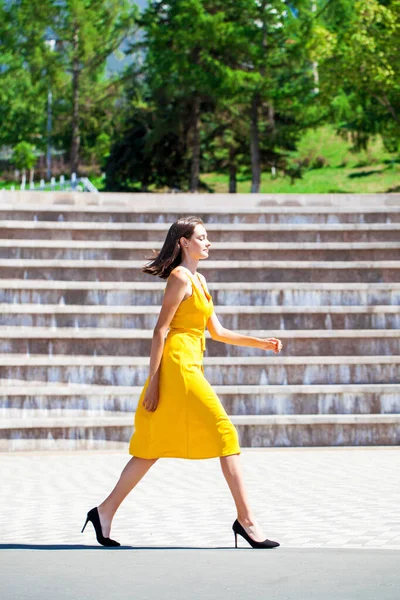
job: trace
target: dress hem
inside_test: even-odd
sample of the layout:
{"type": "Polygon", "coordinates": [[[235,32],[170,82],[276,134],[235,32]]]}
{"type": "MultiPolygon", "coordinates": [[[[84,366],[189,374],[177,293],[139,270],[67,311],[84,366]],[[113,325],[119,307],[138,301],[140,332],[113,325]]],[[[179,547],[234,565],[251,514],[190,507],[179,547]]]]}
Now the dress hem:
{"type": "Polygon", "coordinates": [[[241,454],[241,450],[236,452],[232,452],[224,454],[220,454],[208,456],[191,457],[184,455],[170,455],[166,454],[155,457],[155,456],[150,457],[148,456],[139,456],[130,452],[129,453],[130,455],[138,458],[142,458],[150,460],[155,458],[159,459],[160,458],[178,458],[192,460],[198,460],[216,458],[233,455],[241,454]]]}

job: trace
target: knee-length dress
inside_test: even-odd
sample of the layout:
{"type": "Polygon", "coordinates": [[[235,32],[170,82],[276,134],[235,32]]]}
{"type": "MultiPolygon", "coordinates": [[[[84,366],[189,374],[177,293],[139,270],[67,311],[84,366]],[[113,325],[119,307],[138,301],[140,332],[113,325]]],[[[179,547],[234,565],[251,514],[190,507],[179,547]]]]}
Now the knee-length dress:
{"type": "Polygon", "coordinates": [[[160,365],[159,382],[159,401],[155,411],[148,411],[142,404],[149,380],[148,376],[142,390],[134,418],[134,431],[129,442],[129,454],[144,458],[172,457],[176,458],[199,459],[211,458],[241,453],[238,433],[211,385],[204,376],[203,355],[205,348],[205,326],[214,309],[211,295],[203,287],[204,295],[194,283],[192,276],[185,270],[192,284],[192,295],[181,302],[177,309],[171,322],[165,341],[160,365]]]}

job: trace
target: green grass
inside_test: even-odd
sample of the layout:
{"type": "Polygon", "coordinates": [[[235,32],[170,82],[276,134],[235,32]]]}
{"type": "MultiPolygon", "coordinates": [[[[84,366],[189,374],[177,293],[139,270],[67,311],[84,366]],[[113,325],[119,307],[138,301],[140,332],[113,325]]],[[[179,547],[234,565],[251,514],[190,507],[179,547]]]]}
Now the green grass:
{"type": "Polygon", "coordinates": [[[355,168],[363,166],[382,163],[386,160],[393,160],[394,156],[385,150],[380,137],[378,137],[370,142],[368,150],[355,153],[350,151],[351,143],[336,135],[334,126],[326,126],[313,130],[308,130],[303,137],[298,145],[298,150],[291,155],[300,158],[309,157],[313,158],[319,155],[324,157],[327,161],[330,167],[342,167],[355,168]]]}
{"type": "MultiPolygon", "coordinates": [[[[306,172],[302,179],[295,180],[292,185],[288,177],[278,177],[274,180],[268,173],[262,176],[260,192],[265,193],[374,193],[400,192],[400,165],[396,164],[393,168],[386,165],[378,165],[373,168],[367,167],[356,169],[326,167],[321,169],[306,172]]],[[[223,193],[228,192],[228,177],[223,175],[208,174],[201,177],[211,188],[215,192],[223,193]]],[[[250,193],[251,181],[239,181],[237,187],[237,193],[250,193]]]]}
{"type": "MultiPolygon", "coordinates": [[[[307,170],[301,179],[297,179],[292,185],[290,178],[279,173],[275,179],[268,173],[263,173],[261,187],[261,193],[369,193],[400,192],[400,157],[389,153],[384,148],[380,137],[371,142],[367,151],[354,153],[350,151],[351,144],[336,135],[333,127],[324,126],[318,129],[308,131],[299,143],[297,151],[291,154],[292,158],[301,160],[305,158],[312,160],[318,157],[323,157],[326,162],[324,168],[307,170]]],[[[202,175],[202,179],[215,192],[228,192],[228,176],[223,174],[212,173],[202,175]]],[[[249,193],[251,188],[251,179],[245,180],[238,178],[237,192],[242,193],[249,193]]]]}

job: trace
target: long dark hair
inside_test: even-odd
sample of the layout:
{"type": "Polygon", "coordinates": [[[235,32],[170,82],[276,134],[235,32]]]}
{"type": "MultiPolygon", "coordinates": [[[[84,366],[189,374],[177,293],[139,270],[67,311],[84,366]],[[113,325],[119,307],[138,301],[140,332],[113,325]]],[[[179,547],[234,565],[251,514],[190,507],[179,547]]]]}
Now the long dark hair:
{"type": "Polygon", "coordinates": [[[172,270],[182,262],[182,252],[179,241],[182,236],[190,239],[197,224],[204,224],[201,218],[194,216],[180,218],[171,225],[163,245],[160,251],[153,250],[153,256],[146,256],[146,259],[151,259],[151,262],[146,265],[142,268],[142,272],[162,278],[167,279],[172,270]]]}

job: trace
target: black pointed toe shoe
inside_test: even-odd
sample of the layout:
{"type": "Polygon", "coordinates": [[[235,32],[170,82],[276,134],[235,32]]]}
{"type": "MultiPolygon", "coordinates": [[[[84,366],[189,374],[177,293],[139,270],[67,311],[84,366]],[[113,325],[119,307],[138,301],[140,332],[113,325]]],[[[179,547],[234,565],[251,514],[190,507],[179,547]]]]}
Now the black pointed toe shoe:
{"type": "Polygon", "coordinates": [[[84,530],[88,521],[91,521],[94,527],[96,534],[97,541],[102,545],[110,547],[113,546],[120,546],[120,543],[107,537],[104,537],[102,531],[99,515],[97,507],[96,507],[88,511],[86,521],[82,529],[81,534],[84,530]]]}
{"type": "Polygon", "coordinates": [[[267,539],[263,541],[259,542],[255,541],[250,537],[242,526],[237,519],[236,519],[232,526],[232,529],[234,533],[235,539],[235,548],[237,548],[237,534],[241,535],[253,548],[271,548],[281,546],[278,542],[267,539]]]}

